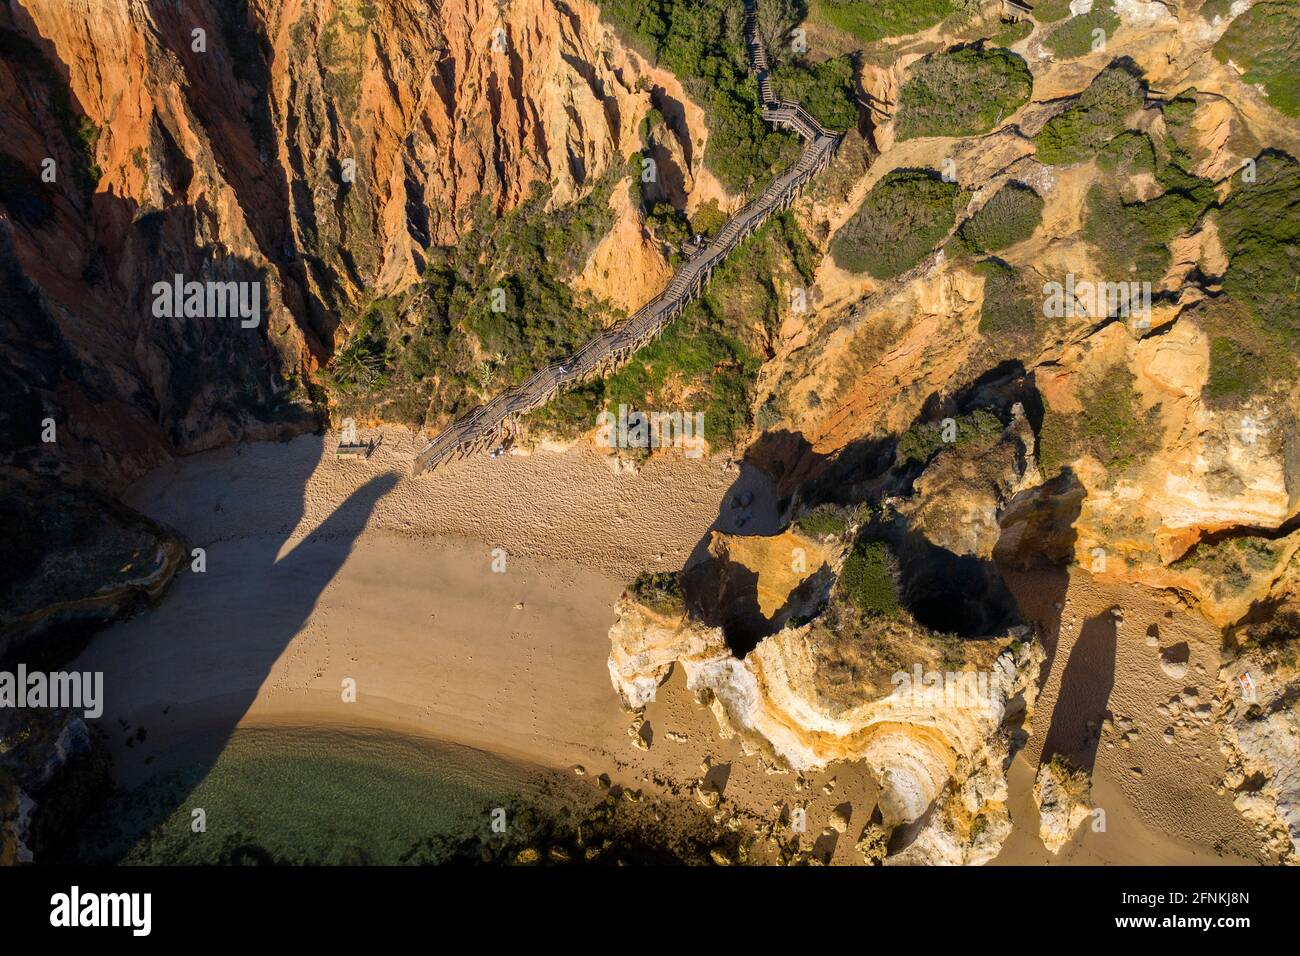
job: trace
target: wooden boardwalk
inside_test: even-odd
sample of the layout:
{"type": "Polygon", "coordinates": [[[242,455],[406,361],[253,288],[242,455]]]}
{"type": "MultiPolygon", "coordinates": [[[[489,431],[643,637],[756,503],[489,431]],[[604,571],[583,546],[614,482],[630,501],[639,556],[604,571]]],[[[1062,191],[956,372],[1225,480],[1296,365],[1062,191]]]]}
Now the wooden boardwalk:
{"type": "Polygon", "coordinates": [[[704,248],[681,266],[661,293],[618,326],[599,334],[567,359],[542,368],[522,384],[502,392],[487,403],[451,423],[421,450],[411,469],[417,475],[496,444],[516,428],[520,416],[553,400],[563,390],[615,371],[664,330],[702,290],[716,266],[775,213],[788,208],[805,184],[832,161],[844,134],[826,129],[798,103],[776,100],[770,81],[766,53],[758,39],[754,4],[746,3],[745,35],[750,64],[757,77],[763,120],[792,130],[805,141],[800,158],[729,219],[704,248]]]}

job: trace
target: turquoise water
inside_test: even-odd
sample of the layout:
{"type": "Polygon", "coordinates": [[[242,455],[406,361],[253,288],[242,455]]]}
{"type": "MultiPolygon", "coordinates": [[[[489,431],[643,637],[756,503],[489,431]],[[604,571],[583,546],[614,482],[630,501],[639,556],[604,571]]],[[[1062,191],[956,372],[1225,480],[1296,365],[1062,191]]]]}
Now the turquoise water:
{"type": "Polygon", "coordinates": [[[145,864],[378,864],[433,863],[476,856],[480,844],[527,838],[525,820],[550,811],[562,812],[551,788],[555,777],[471,749],[384,733],[330,729],[251,728],[236,730],[211,769],[191,768],[161,774],[130,791],[117,793],[83,838],[82,857],[145,864]],[[508,837],[492,833],[492,811],[499,806],[507,810],[508,837]],[[192,823],[199,808],[206,814],[206,832],[194,832],[192,823]]]}

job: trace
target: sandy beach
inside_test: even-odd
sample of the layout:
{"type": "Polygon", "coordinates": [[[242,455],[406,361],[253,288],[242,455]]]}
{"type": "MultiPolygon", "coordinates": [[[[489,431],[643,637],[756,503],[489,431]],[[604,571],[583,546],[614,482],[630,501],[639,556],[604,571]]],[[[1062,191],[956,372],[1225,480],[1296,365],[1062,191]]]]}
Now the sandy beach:
{"type": "MultiPolygon", "coordinates": [[[[406,472],[417,446],[411,433],[389,428],[370,460],[337,461],[332,436],[239,446],[178,461],[143,478],[126,495],[131,505],[176,528],[205,553],[206,570],[182,572],[161,605],[97,636],[75,667],[105,672],[105,717],[119,783],[134,784],[182,754],[217,753],[234,728],[278,724],[381,728],[463,744],[544,768],[583,765],[587,774],[685,803],[706,756],[730,806],[761,819],[774,819],[782,802],[807,805],[809,836],[816,840],[834,808],[848,803],[848,834],[822,836],[819,854],[837,863],[861,862],[853,844],[874,807],[874,784],[863,766],[835,766],[801,783],[791,774],[768,774],[732,740],[721,740],[712,716],[694,701],[676,672],[647,711],[649,750],[634,748],[605,667],[613,605],[628,580],[643,568],[680,568],[711,527],[734,530],[730,495],[743,488],[757,491],[747,534],[775,530],[776,515],[762,475],[715,459],[653,458],[636,471],[621,472],[587,447],[467,461],[415,481],[406,472]]],[[[999,862],[1200,863],[1253,859],[1252,840],[1227,798],[1213,792],[1221,767],[1211,731],[1165,745],[1159,705],[1193,683],[1209,694],[1218,635],[1187,613],[1169,620],[1163,596],[1136,588],[1102,588],[1080,573],[1073,578],[1061,606],[1033,607],[1035,596],[1051,593],[1031,580],[1013,582],[1029,614],[1063,623],[1030,740],[1011,769],[1011,811],[1017,827],[999,862]],[[1040,843],[1030,789],[1040,750],[1054,720],[1075,731],[1055,707],[1081,626],[1117,603],[1125,609],[1110,686],[1100,700],[1140,728],[1125,744],[1097,750],[1095,796],[1107,812],[1104,832],[1082,832],[1055,858],[1040,843]],[[1149,618],[1189,641],[1192,667],[1182,683],[1164,677],[1143,638],[1149,618]]]]}

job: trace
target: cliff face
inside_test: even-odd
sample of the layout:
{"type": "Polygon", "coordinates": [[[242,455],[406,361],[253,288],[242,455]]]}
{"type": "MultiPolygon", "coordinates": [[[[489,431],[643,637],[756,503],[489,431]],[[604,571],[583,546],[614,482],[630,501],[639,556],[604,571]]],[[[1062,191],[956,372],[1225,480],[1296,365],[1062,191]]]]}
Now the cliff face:
{"type": "Polygon", "coordinates": [[[19,466],[73,472],[119,485],[167,457],[241,439],[271,437],[310,427],[316,419],[308,377],[332,352],[341,322],[370,299],[402,290],[419,275],[429,246],[453,243],[478,214],[500,214],[544,184],[554,206],[569,203],[639,146],[638,126],[650,102],[650,88],[589,3],[521,2],[503,7],[479,0],[451,0],[437,9],[404,0],[248,0],[163,4],[135,0],[12,0],[0,9],[0,119],[8,135],[0,151],[0,262],[6,313],[17,317],[1,333],[5,441],[19,466]],[[259,282],[260,320],[252,328],[224,316],[159,317],[153,285],[177,275],[188,281],[259,282]],[[57,422],[57,441],[41,441],[40,425],[49,416],[57,422]]]}

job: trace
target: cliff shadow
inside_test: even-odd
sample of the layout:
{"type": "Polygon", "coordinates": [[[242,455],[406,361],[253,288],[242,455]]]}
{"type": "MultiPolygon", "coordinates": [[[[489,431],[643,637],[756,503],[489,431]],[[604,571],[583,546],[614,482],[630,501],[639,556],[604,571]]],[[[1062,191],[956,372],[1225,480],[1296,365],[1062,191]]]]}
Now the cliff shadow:
{"type": "MultiPolygon", "coordinates": [[[[306,498],[296,495],[296,506],[274,508],[241,490],[237,473],[187,486],[195,513],[212,507],[215,517],[194,520],[213,532],[217,540],[192,542],[206,548],[206,570],[180,574],[167,598],[156,609],[103,633],[73,666],[78,670],[103,671],[106,703],[104,717],[94,723],[94,732],[114,755],[116,789],[77,835],[45,858],[115,864],[159,826],[190,827],[189,799],[213,767],[294,637],[302,631],[323,593],[347,559],[379,500],[398,482],[394,474],[379,475],[362,484],[313,529],[300,529],[306,498]]],[[[304,487],[320,456],[294,455],[283,479],[304,487]]],[[[222,820],[208,820],[209,831],[219,831],[222,820]]]]}

